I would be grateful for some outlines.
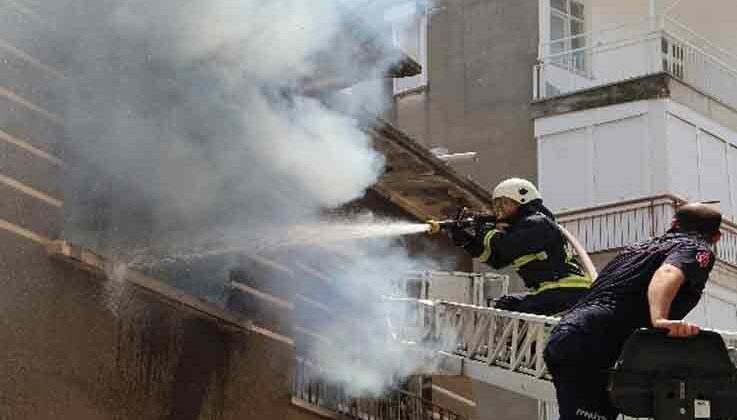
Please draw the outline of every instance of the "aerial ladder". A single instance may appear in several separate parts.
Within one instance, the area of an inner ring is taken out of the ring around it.
[[[493,274],[459,273],[425,273],[423,277],[416,276],[404,281],[401,287],[408,287],[405,283],[420,280],[421,284],[409,288],[422,293],[420,297],[388,297],[397,307],[388,319],[395,338],[423,351],[434,353],[432,372],[452,375],[460,375],[540,401],[540,418],[555,418],[555,392],[542,355],[551,330],[560,318],[506,311],[487,306],[488,289],[492,287],[500,291],[507,291],[509,278]],[[730,363],[737,365],[737,333],[704,329],[707,345],[715,349],[715,337],[727,347]],[[463,299],[454,301],[442,298],[445,296]],[[701,362],[696,355],[690,358],[697,364]],[[646,345],[656,346],[651,339]]]

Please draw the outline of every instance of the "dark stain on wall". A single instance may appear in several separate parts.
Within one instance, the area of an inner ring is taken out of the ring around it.
[[[212,321],[190,315],[159,303],[147,303],[148,296],[133,304],[137,310],[128,309],[118,322],[118,341],[116,355],[118,392],[117,405],[122,418],[156,418],[173,420],[222,419],[224,414],[227,400],[226,391],[230,383],[229,372],[234,351],[239,352],[246,344],[245,333],[225,330]]]
[[[178,362],[174,373],[171,391],[172,395],[171,411],[166,418],[172,420],[197,420],[203,412],[204,405],[209,391],[213,404],[214,418],[222,418],[226,397],[225,392],[228,381],[228,375],[233,337],[221,330],[213,327],[210,322],[197,318],[187,319],[183,324]]]

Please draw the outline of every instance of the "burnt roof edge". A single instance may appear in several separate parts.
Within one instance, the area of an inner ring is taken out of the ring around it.
[[[463,176],[443,161],[435,156],[425,147],[418,143],[408,135],[383,118],[376,117],[373,125],[364,127],[367,130],[373,130],[395,144],[410,152],[417,158],[430,166],[439,175],[445,178],[453,184],[466,191],[479,201],[487,205],[491,208],[492,197],[490,192],[474,181],[468,178]],[[448,199],[450,202],[451,198],[449,195]]]

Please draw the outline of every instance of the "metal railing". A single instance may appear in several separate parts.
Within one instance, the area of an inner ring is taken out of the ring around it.
[[[400,339],[434,349],[439,349],[471,361],[501,368],[505,370],[543,380],[550,379],[542,355],[551,331],[560,319],[555,317],[518,313],[486,307],[480,307],[451,302],[401,299],[400,302],[412,306],[416,312],[415,316],[406,318],[403,322],[415,322],[413,326],[402,330],[415,332],[412,336],[400,335]],[[728,347],[737,348],[737,332],[730,332],[711,330],[720,334]]]
[[[640,241],[665,233],[670,226],[676,208],[687,201],[674,195],[659,195],[622,202],[563,212],[558,214],[558,222],[576,236],[589,253],[617,250]],[[737,268],[737,225],[725,220],[722,225],[722,239],[715,247],[715,253],[719,261]]]
[[[641,19],[634,22],[602,29],[546,42],[540,45],[538,61],[534,72],[536,76],[534,98],[540,99],[642,76],[660,71],[662,64],[655,58],[659,47],[659,32],[652,29],[654,24],[650,19]]]
[[[419,343],[430,348],[440,349],[467,359],[538,378],[544,378],[547,374],[541,351],[547,342],[551,328],[558,323],[559,318],[513,312],[491,308],[444,301],[412,300],[404,300],[405,304],[413,305],[416,313],[404,320],[402,340],[412,343]],[[406,335],[407,330],[415,333],[410,336]],[[406,325],[407,321],[413,325]]]
[[[669,17],[644,19],[632,23],[585,33],[544,43],[540,47],[539,58],[534,70],[534,99],[540,99],[644,76],[660,72],[666,72],[708,95],[732,107],[737,108],[737,58],[731,53],[716,46],[686,26]]]
[[[394,296],[403,296],[421,299],[438,300],[445,300],[470,304],[478,306],[488,306],[489,300],[509,293],[509,276],[492,273],[422,271],[409,273],[403,278],[394,282]]]
[[[295,404],[307,408],[315,408],[319,411],[331,417],[338,419],[373,420],[467,420],[463,416],[409,392],[395,389],[380,397],[356,397],[348,395],[342,386],[329,384],[323,380],[317,379],[312,370],[320,370],[303,359],[298,359],[293,376],[292,385],[292,399]]]

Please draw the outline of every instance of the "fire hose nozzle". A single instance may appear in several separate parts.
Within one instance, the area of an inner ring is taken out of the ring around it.
[[[440,233],[444,229],[455,223],[455,221],[451,220],[440,221],[434,220],[428,220],[427,223],[429,226],[428,233],[432,235]]]
[[[429,225],[428,230],[429,235],[436,234],[446,229],[453,228],[451,227],[466,228],[473,227],[481,223],[496,223],[496,217],[493,215],[477,215],[477,216],[458,219],[444,220],[440,221],[434,220],[428,220],[427,223]]]
[[[432,220],[428,220],[427,223],[429,225],[428,229],[428,233],[432,235],[437,234],[441,231],[441,223],[438,221]]]

